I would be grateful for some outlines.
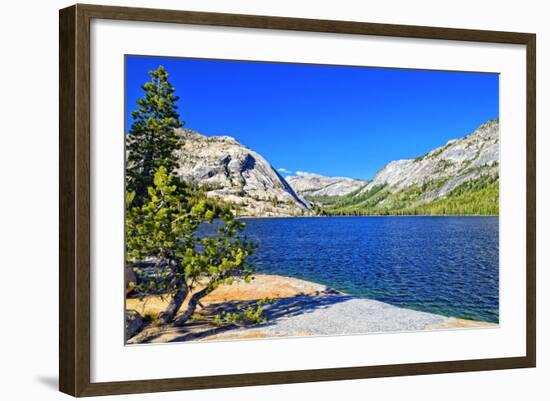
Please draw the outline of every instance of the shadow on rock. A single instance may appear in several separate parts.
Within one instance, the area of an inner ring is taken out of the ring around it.
[[[316,296],[301,295],[293,297],[276,299],[274,303],[263,306],[266,322],[258,324],[231,324],[220,326],[213,325],[213,319],[197,322],[191,322],[179,328],[172,327],[172,330],[177,331],[177,335],[167,342],[178,342],[204,339],[227,331],[245,327],[252,327],[260,329],[268,327],[274,324],[279,320],[301,315],[306,313],[310,313],[316,310],[328,308],[332,305],[352,299],[353,297],[334,292],[328,291]],[[234,312],[245,309],[249,306],[255,305],[259,300],[253,300],[249,301],[230,301],[208,305],[202,312],[209,316],[214,316],[223,312]],[[150,336],[139,342],[150,342],[164,334],[164,330]]]

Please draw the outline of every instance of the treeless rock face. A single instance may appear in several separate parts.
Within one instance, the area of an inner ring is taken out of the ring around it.
[[[178,152],[179,166],[176,172],[179,177],[185,181],[198,183],[202,185],[208,184],[211,189],[207,193],[207,197],[215,197],[232,203],[236,206],[236,213],[240,216],[256,217],[261,216],[291,216],[311,214],[311,209],[308,203],[302,199],[264,157],[243,145],[233,138],[228,136],[214,136],[208,137],[188,129],[177,129],[176,133],[183,139],[183,146]]]
[[[339,196],[348,194],[357,190],[367,185],[369,183],[365,180],[361,180],[343,177],[329,177],[311,173],[298,173],[298,175],[286,177],[286,180],[297,193],[303,196]]]

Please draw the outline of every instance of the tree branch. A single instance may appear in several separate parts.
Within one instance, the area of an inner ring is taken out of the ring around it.
[[[208,286],[207,286],[193,295],[189,301],[187,308],[184,313],[177,318],[174,322],[174,326],[181,326],[193,315],[200,300],[202,298],[210,293],[214,289]]]

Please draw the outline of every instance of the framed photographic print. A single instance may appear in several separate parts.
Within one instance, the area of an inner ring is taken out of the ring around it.
[[[535,367],[535,34],[83,5],[60,10],[60,391],[76,396],[148,392],[529,367]]]

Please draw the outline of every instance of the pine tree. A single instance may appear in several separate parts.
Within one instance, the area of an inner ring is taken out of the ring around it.
[[[152,79],[143,86],[145,94],[138,102],[138,109],[132,113],[134,120],[128,138],[128,154],[126,198],[126,261],[137,275],[138,281],[132,289],[141,296],[164,294],[170,296],[170,303],[159,317],[159,322],[182,325],[192,316],[199,301],[223,283],[231,284],[236,276],[248,280],[252,271],[247,258],[251,255],[256,246],[241,235],[245,223],[236,221],[228,205],[206,197],[204,188],[179,182],[173,172],[177,165],[177,151],[182,145],[174,130],[182,125],[176,110],[174,89],[167,80],[168,74],[162,66],[150,73]],[[215,234],[207,235],[199,232],[199,226],[216,223]],[[176,315],[186,299],[188,304],[182,314]],[[138,267],[145,264],[151,266],[144,270]]]
[[[248,281],[252,272],[247,257],[252,254],[256,246],[238,234],[244,229],[244,223],[235,220],[229,208],[225,208],[206,198],[191,198],[182,194],[181,190],[174,182],[174,178],[163,166],[154,174],[153,185],[148,188],[148,195],[141,206],[132,206],[134,193],[127,193],[126,231],[127,241],[127,251],[126,260],[134,265],[144,260],[155,261],[149,272],[135,271],[141,280],[133,289],[140,295],[163,294],[171,294],[171,300],[165,311],[158,317],[162,324],[173,322],[177,325],[182,325],[192,316],[199,301],[223,283],[231,284],[235,277],[242,277]],[[198,236],[197,231],[202,223],[213,223],[215,218],[219,218],[218,227],[214,234]],[[184,312],[175,319],[177,312],[187,298],[189,302]]]
[[[127,162],[126,179],[127,191],[135,193],[134,202],[139,205],[143,203],[143,199],[147,194],[147,188],[153,184],[153,177],[155,172],[160,166],[164,166],[171,173],[177,166],[177,158],[175,151],[182,145],[174,129],[182,126],[175,102],[180,98],[174,95],[175,89],[168,81],[168,74],[162,65],[154,71],[150,71],[151,80],[141,87],[146,93],[137,101],[138,109],[132,112],[133,123],[129,132],[127,139],[128,158]]]

